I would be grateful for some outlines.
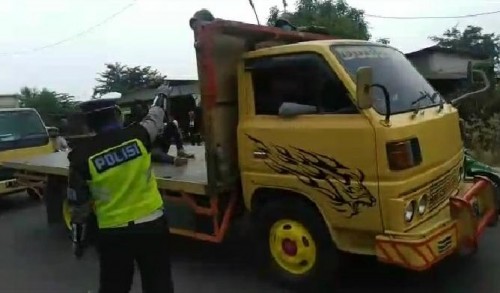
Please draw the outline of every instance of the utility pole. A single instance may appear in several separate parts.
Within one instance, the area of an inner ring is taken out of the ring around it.
[[[258,26],[259,24],[260,26],[260,23],[257,12],[256,11],[254,4],[252,0],[249,0],[249,2],[252,8],[256,18]]]

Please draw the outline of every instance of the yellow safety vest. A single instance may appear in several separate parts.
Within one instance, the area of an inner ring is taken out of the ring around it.
[[[105,150],[89,157],[88,163],[91,179],[88,183],[95,205],[95,212],[98,222],[99,228],[108,228],[124,226],[128,223],[149,215],[155,211],[162,208],[163,202],[160,194],[158,190],[156,180],[151,165],[151,155],[147,151],[142,142],[138,139],[132,139],[121,144]]]

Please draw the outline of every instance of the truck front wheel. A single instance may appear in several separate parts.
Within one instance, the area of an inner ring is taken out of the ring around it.
[[[264,269],[274,278],[288,287],[311,289],[320,286],[322,287],[333,280],[338,264],[338,253],[322,218],[317,211],[308,204],[298,200],[282,200],[265,204],[258,212],[258,240],[259,254],[262,258]]]

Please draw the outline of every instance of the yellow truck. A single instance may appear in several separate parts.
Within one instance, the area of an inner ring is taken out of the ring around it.
[[[48,154],[54,151],[53,145],[49,137],[54,134],[54,131],[48,131],[36,110],[27,108],[0,108],[0,195],[6,195],[26,190],[26,186],[23,183],[22,179],[18,180],[14,175],[14,170],[2,167],[4,161],[30,157],[40,155]],[[28,191],[31,198],[39,198],[40,194],[40,185],[32,184]]]
[[[418,271],[428,269],[457,251],[477,249],[478,239],[486,227],[495,224],[497,219],[493,186],[487,178],[477,177],[467,184],[462,181],[464,154],[457,110],[438,95],[401,52],[389,46],[358,40],[342,40],[320,35],[217,19],[194,27],[195,47],[201,87],[205,146],[197,149],[197,158],[184,167],[154,166],[159,188],[164,196],[172,233],[217,243],[222,242],[230,224],[247,215],[255,229],[254,246],[265,267],[275,277],[292,286],[320,284],[332,280],[340,263],[340,252],[376,256],[380,261]],[[62,222],[68,161],[64,154],[56,153],[50,156],[7,162],[7,166],[20,170],[47,182],[47,214],[49,222]]]

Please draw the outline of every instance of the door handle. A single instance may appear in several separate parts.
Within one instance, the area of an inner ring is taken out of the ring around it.
[[[257,159],[266,159],[268,157],[268,153],[266,151],[258,150],[259,151],[254,151],[253,153],[253,157]]]

